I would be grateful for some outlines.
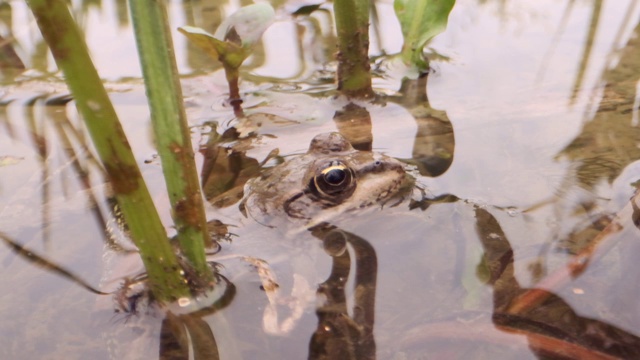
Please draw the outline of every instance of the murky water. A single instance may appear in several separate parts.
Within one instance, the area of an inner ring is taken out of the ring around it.
[[[223,273],[234,285],[235,296],[223,310],[201,318],[212,331],[221,358],[323,358],[322,352],[337,346],[365,358],[375,353],[378,359],[463,358],[578,358],[637,357],[640,351],[637,269],[638,209],[628,205],[640,178],[640,4],[637,0],[582,1],[464,1],[459,1],[451,14],[448,30],[433,41],[431,49],[446,58],[434,62],[429,78],[403,84],[392,62],[379,58],[375,89],[386,96],[374,104],[359,101],[357,108],[334,96],[332,82],[334,39],[328,14],[321,11],[306,19],[288,17],[301,4],[292,2],[277,6],[279,21],[267,31],[256,56],[248,60],[241,86],[246,117],[239,120],[227,104],[224,74],[176,32],[175,41],[188,111],[208,198],[207,216],[229,224],[234,237],[214,259],[224,266]],[[1,358],[155,358],[169,350],[160,344],[162,317],[114,314],[110,296],[94,294],[78,284],[82,281],[103,291],[112,291],[119,283],[104,281],[118,270],[112,257],[104,258],[106,240],[114,236],[103,229],[117,229],[104,185],[104,176],[82,141],[84,131],[52,62],[23,1],[2,2],[0,34],[21,61],[3,60],[0,117],[0,231],[29,250],[75,275],[76,283],[7,245],[1,245],[0,350]],[[315,134],[338,130],[359,146],[381,152],[417,166],[417,183],[426,191],[420,202],[366,212],[354,219],[333,222],[349,245],[349,258],[328,256],[319,241],[336,235],[265,228],[238,212],[237,196],[245,180],[255,175],[274,148],[281,154],[263,164],[267,168],[305,151]],[[133,38],[124,1],[74,2],[74,13],[84,28],[95,62],[107,85],[169,232],[171,222],[159,164],[155,158]],[[171,27],[192,24],[211,30],[240,4],[203,1],[169,1]],[[402,39],[389,2],[376,3],[380,20],[372,30],[372,56],[399,51]],[[573,278],[561,272],[594,239],[601,239],[585,271]],[[241,257],[262,258],[277,278],[279,297],[270,298],[253,263]],[[214,142],[208,132],[214,128],[220,134],[234,127],[240,133]],[[237,181],[222,189],[214,186],[220,177],[234,177]],[[524,301],[542,293],[543,303]],[[84,172],[89,173],[89,187],[81,181]]]

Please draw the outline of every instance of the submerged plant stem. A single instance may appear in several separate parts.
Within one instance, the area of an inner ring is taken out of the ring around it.
[[[164,2],[153,0],[136,0],[129,2],[135,31],[137,45],[151,112],[152,121],[172,208],[172,213],[177,231],[181,250],[194,268],[199,277],[212,278],[205,256],[205,244],[212,245],[206,232],[207,228],[203,204],[185,110],[183,104],[183,99]]]
[[[368,33],[370,0],[334,0],[334,6],[335,18],[338,37],[338,90],[348,97],[364,98],[373,97],[368,53],[369,41]]]
[[[29,0],[28,2],[44,38],[49,46],[58,67],[62,70],[79,112],[82,116],[101,160],[106,169],[118,203],[129,227],[131,238],[139,249],[149,276],[149,285],[156,298],[161,301],[170,301],[190,294],[180,268],[177,258],[172,249],[163,226],[141,174],[112,104],[91,59],[82,35],[70,13],[67,2],[63,0]]]

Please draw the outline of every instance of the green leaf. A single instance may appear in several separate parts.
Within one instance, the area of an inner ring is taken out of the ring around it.
[[[449,14],[455,4],[455,0],[394,0],[394,9],[399,20],[404,38],[404,43],[402,51],[402,58],[405,63],[416,66],[421,70],[425,70],[429,67],[422,56],[422,51],[427,42],[446,29]]]
[[[183,34],[193,43],[205,51],[208,55],[217,60],[220,60],[223,64],[228,65],[234,68],[238,68],[243,61],[248,57],[249,53],[239,46],[230,42],[226,42],[218,39],[211,34],[200,28],[188,26],[184,26],[177,29]]]
[[[200,28],[189,26],[184,26],[177,29],[193,43],[201,48],[213,58],[222,62],[225,67],[237,69],[242,63],[251,53],[253,48],[257,43],[266,29],[270,26],[274,19],[275,13],[270,4],[255,4],[244,7],[240,9],[229,17],[221,24],[213,35]]]

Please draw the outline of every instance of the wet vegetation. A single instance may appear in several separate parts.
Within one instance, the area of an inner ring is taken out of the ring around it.
[[[178,260],[166,238],[164,229],[145,184],[116,113],[91,59],[83,38],[72,17],[65,1],[33,1],[29,3],[44,38],[49,46],[58,67],[62,70],[76,105],[85,122],[113,190],[116,201],[126,222],[131,238],[141,250],[153,292],[161,300],[176,300],[190,295]],[[163,128],[163,123],[156,123],[155,129],[160,133],[166,161],[165,167],[173,173],[180,167],[167,162],[177,157],[168,154],[191,153],[190,140],[186,148],[182,142],[171,141],[170,132]],[[179,95],[175,90],[167,96],[154,92],[159,86],[152,83],[150,89],[152,104],[166,104]],[[164,123],[175,123],[175,119],[182,119],[186,131],[186,120],[179,110],[155,107],[152,113],[167,115],[170,120]],[[186,199],[197,198],[192,194],[179,194],[174,185],[169,192],[179,199],[172,199],[175,205],[181,197],[187,205],[200,205],[201,201],[188,203]],[[204,239],[204,214],[201,210],[202,225],[198,226],[197,221],[191,220],[199,229]],[[149,35],[158,38],[162,32],[152,28],[145,31]],[[188,155],[177,159],[177,163],[187,164],[192,161]],[[179,221],[178,226],[185,226],[185,216],[176,211]],[[200,266],[205,267],[204,251],[200,250]],[[155,70],[156,79],[163,72]],[[153,68],[153,63],[143,69]],[[193,210],[202,206],[191,206]],[[144,27],[138,32],[145,33]],[[189,232],[182,232],[183,237]],[[191,212],[198,214],[197,209]],[[201,238],[201,249],[204,243]],[[150,58],[144,58],[148,63]],[[153,98],[160,95],[158,100]],[[146,19],[154,18],[150,15]]]
[[[245,17],[240,8],[214,1],[152,2],[37,1],[0,3],[0,233],[5,295],[0,296],[2,358],[59,358],[71,354],[99,358],[309,358],[313,359],[482,358],[636,358],[640,352],[636,253],[640,234],[639,99],[640,17],[637,3],[567,2],[562,14],[555,4],[528,5],[521,1],[459,1],[449,17],[453,1],[395,1],[393,18],[390,3],[343,0],[306,6],[274,2]],[[348,158],[344,152],[318,173],[335,175],[347,169],[363,189],[396,170],[380,156],[375,170],[365,162],[380,151],[403,162],[413,188],[381,191],[375,201],[363,200],[353,188],[338,201],[312,191],[334,191],[307,174],[326,156],[306,150],[316,135],[334,131],[365,155]],[[129,57],[123,58],[103,37],[129,36]],[[264,15],[259,26],[249,25],[251,37],[233,27]],[[585,22],[576,21],[577,8],[590,11]],[[547,32],[550,24],[538,25],[546,17],[553,19],[555,34]],[[115,53],[103,62],[103,47]],[[110,22],[95,28],[96,17]],[[34,17],[40,30],[25,24]],[[319,202],[319,216],[308,215]],[[272,200],[258,197],[275,190]],[[449,30],[429,43],[448,24]],[[142,71],[128,69],[140,62]],[[295,176],[305,182],[288,183]]]

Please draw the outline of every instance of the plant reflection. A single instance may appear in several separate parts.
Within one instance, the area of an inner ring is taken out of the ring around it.
[[[185,19],[185,24],[202,28],[211,33],[214,33],[219,24],[222,23],[225,16],[222,2],[208,2],[197,0],[185,0],[182,9],[183,15]],[[222,68],[222,63],[215,61],[211,61],[211,58],[189,41],[185,42],[186,49],[185,54],[187,62],[192,69],[198,69],[202,70],[206,69],[214,71]]]
[[[233,300],[236,294],[236,290],[235,285],[222,275],[218,275],[220,279],[224,284],[224,293],[211,305],[199,310],[189,313],[176,315],[170,311],[166,313],[161,325],[160,336],[160,347],[159,351],[160,359],[183,359],[187,358],[200,359],[220,359],[217,343],[211,325],[206,322],[204,318],[214,314],[228,306]],[[222,331],[219,327],[216,331]]]
[[[640,34],[640,22],[633,31],[633,35],[620,53],[620,58],[616,65],[603,74],[604,92],[597,111],[592,119],[588,119],[579,135],[558,154],[557,158],[568,158],[572,163],[571,171],[565,176],[554,203],[558,217],[563,220],[577,219],[579,224],[568,232],[559,226],[572,221],[559,221],[554,236],[558,248],[575,255],[566,266],[539,280],[540,284],[551,289],[557,290],[582,273],[589,265],[605,254],[629,234],[632,227],[633,208],[639,200],[638,193],[629,201],[629,197],[639,188],[637,184],[625,183],[625,179],[617,180],[625,169],[634,167],[640,157],[640,149],[637,145],[637,140],[640,136],[640,128],[633,123],[634,99],[638,96],[636,85],[640,78],[640,65],[637,60],[640,56],[640,47],[638,41]],[[530,308],[547,297],[544,293],[529,291],[514,306],[518,308]],[[617,183],[621,187],[616,189],[617,198],[607,199],[599,193],[599,186],[603,183]]]
[[[91,152],[81,129],[77,128],[69,118],[66,109],[67,104],[73,99],[67,94],[48,97],[44,95],[39,95],[29,98],[24,107],[24,118],[18,118],[26,123],[28,140],[33,148],[39,162],[40,176],[36,188],[41,190],[39,206],[29,207],[29,214],[19,214],[35,222],[34,212],[41,207],[41,232],[43,245],[47,248],[56,244],[49,244],[50,235],[51,219],[56,217],[56,209],[49,208],[59,200],[57,193],[60,189],[51,189],[56,180],[60,180],[63,189],[74,185],[68,179],[76,179],[82,190],[91,213],[102,230],[103,240],[112,248],[121,249],[113,241],[111,224],[108,219],[112,217],[114,208],[105,210],[100,206],[99,193],[96,183],[105,184],[105,173]],[[18,131],[14,131],[14,126],[10,123],[14,119],[7,117],[4,124],[12,138],[17,141],[23,141]],[[12,230],[23,221],[4,228],[3,231]],[[58,176],[70,170],[70,176]],[[23,128],[20,124],[16,124],[15,129]],[[62,190],[63,196],[71,195]],[[7,105],[14,101],[9,99]],[[7,222],[5,226],[11,224]]]
[[[427,95],[427,87],[428,73],[423,73],[416,79],[404,78],[398,94],[390,97],[389,100],[397,103],[406,108],[416,121],[418,128],[413,146],[412,157],[408,162],[417,166],[421,176],[436,177],[446,172],[454,161],[455,138],[452,125],[445,111],[433,109],[430,105]]]
[[[355,149],[362,151],[371,151],[373,140],[371,117],[369,112],[365,107],[359,106],[353,103],[349,103],[340,110],[336,111],[333,119],[339,132],[350,142]]]
[[[640,22],[634,29],[629,41],[620,52],[620,56],[616,66],[604,73],[602,79],[603,96],[593,118],[589,118],[581,132],[571,143],[560,152],[559,157],[566,157],[576,164],[576,178],[579,186],[591,191],[599,181],[604,180],[610,182],[615,179],[626,165],[640,158],[640,149],[637,145],[637,141],[640,137],[640,127],[633,123],[632,115],[639,110],[633,108],[637,93],[637,84],[640,79],[640,45],[638,40],[640,36]],[[597,166],[607,160],[604,166]]]
[[[36,120],[35,109],[41,106],[36,106],[45,96],[39,96],[31,99],[28,103],[29,106],[25,108],[25,115],[32,143],[37,152],[39,163],[40,161],[42,191],[41,190],[42,218],[42,241],[47,249],[50,245],[50,218],[51,214],[50,205],[50,182],[48,181],[50,176],[50,168],[48,162],[50,146],[45,136],[44,136],[46,129],[38,120],[43,121],[42,118]],[[50,115],[56,111],[48,111],[46,115]]]
[[[321,224],[310,230],[313,236],[321,240],[327,253],[331,255],[333,260],[330,275],[327,280],[318,286],[317,295],[321,303],[316,309],[316,314],[318,318],[318,326],[311,338],[309,349],[309,359],[375,359],[376,349],[373,333],[374,323],[375,297],[377,273],[377,259],[375,249],[365,240],[355,235],[326,224]],[[345,293],[345,287],[351,271],[351,260],[347,246],[351,246],[355,255],[355,280],[354,303],[350,313],[347,307],[347,301]]]
[[[2,2],[0,5],[0,24],[4,25],[6,29],[6,33],[0,35],[0,73],[3,77],[3,81],[11,82],[16,75],[25,70],[25,67],[23,62],[17,54],[15,50],[16,45],[18,45],[12,33],[13,29],[12,12],[12,7],[10,3],[6,2]]]
[[[247,155],[247,151],[251,149],[258,137],[255,133],[242,138],[236,127],[228,128],[221,136],[216,131],[216,125],[212,123],[208,141],[200,150],[203,156],[203,163],[201,171],[201,182],[205,199],[218,208],[226,207],[237,203],[243,197],[245,184],[250,179],[259,175],[265,163],[273,158],[277,157],[278,151],[274,149],[261,163]]]
[[[594,0],[592,12],[588,30],[587,39],[584,46],[583,53],[581,57],[581,61],[579,65],[579,69],[574,82],[573,89],[570,99],[571,104],[574,104],[577,98],[578,93],[583,88],[582,83],[584,80],[586,71],[588,68],[592,50],[595,40],[596,33],[598,29],[603,2],[602,0]]]
[[[550,292],[544,301],[539,306],[514,313],[510,308],[512,303],[519,295],[529,290],[521,287],[515,277],[514,270],[514,257],[513,250],[505,234],[497,220],[487,211],[480,208],[475,208],[477,232],[485,253],[483,259],[490,274],[488,284],[493,287],[493,321],[499,329],[528,336],[531,349],[540,357],[551,356],[575,358],[611,358],[611,356],[626,358],[634,357],[640,350],[640,338],[620,328],[598,320],[581,316],[566,302],[560,297]]]

